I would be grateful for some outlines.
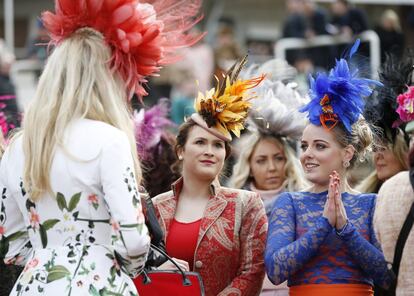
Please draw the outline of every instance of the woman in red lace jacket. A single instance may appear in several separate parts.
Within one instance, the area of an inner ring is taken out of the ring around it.
[[[176,152],[182,168],[182,177],[172,185],[172,191],[159,195],[153,199],[157,215],[165,234],[167,252],[184,268],[200,273],[207,296],[224,295],[256,295],[260,293],[264,275],[264,265],[263,258],[267,232],[267,220],[263,204],[258,194],[252,192],[221,187],[217,180],[225,160],[230,154],[231,127],[224,121],[215,121],[226,129],[221,129],[210,120],[210,127],[206,121],[210,110],[201,108],[206,108],[206,104],[199,104],[198,113],[193,114],[190,119],[181,126],[177,138]],[[215,100],[218,104],[225,94],[224,90],[224,94],[217,92],[214,97],[210,96],[213,92],[208,93],[206,98],[198,98],[205,101]],[[260,81],[235,81],[228,79],[230,83],[248,83],[252,86]],[[236,93],[232,94],[243,98],[244,93]]]

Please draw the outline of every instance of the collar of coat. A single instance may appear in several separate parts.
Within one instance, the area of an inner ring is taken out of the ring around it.
[[[237,193],[233,192],[226,192],[226,190],[220,186],[219,182],[216,180],[211,185],[211,195],[205,209],[201,222],[197,246],[204,237],[206,233],[215,223],[223,213],[230,199],[236,197]],[[166,239],[170,225],[174,217],[178,201],[178,197],[181,191],[183,184],[183,179],[181,178],[172,184],[172,191],[169,192],[155,198],[154,202],[158,210],[162,223],[164,234]],[[230,245],[225,247],[231,247]]]

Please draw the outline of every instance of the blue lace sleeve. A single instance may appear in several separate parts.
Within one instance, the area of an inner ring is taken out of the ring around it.
[[[375,283],[385,288],[389,286],[391,280],[388,275],[387,270],[387,262],[386,262],[375,235],[372,223],[373,214],[375,206],[374,204],[371,208],[369,215],[369,221],[371,221],[369,228],[371,242],[367,241],[357,230],[353,224],[349,222],[339,236],[346,244],[351,255],[358,263],[365,273],[373,279]]]
[[[327,219],[323,217],[318,218],[312,227],[303,235],[297,240],[295,231],[296,221],[295,211],[292,198],[289,193],[283,193],[276,201],[271,215],[269,218],[269,226],[266,250],[265,253],[265,262],[267,274],[272,283],[277,284],[282,283],[297,271],[315,255],[328,234],[333,230]]]

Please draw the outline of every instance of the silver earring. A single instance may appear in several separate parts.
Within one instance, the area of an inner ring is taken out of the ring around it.
[[[183,158],[181,155],[179,156],[178,157],[179,160],[183,160]]]
[[[344,161],[343,164],[344,167],[347,168],[350,166],[350,162],[348,161]]]

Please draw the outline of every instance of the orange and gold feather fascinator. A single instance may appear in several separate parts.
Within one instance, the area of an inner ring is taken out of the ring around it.
[[[199,92],[198,96],[195,101],[194,107],[197,113],[191,114],[191,119],[199,125],[216,136],[226,141],[232,141],[231,132],[238,137],[240,137],[240,132],[244,129],[244,125],[250,109],[252,105],[250,100],[256,97],[251,90],[260,84],[264,79],[266,75],[263,75],[246,80],[238,79],[239,74],[247,62],[247,55],[234,64],[227,72],[221,81],[217,80],[217,87],[210,90],[204,94]]]

